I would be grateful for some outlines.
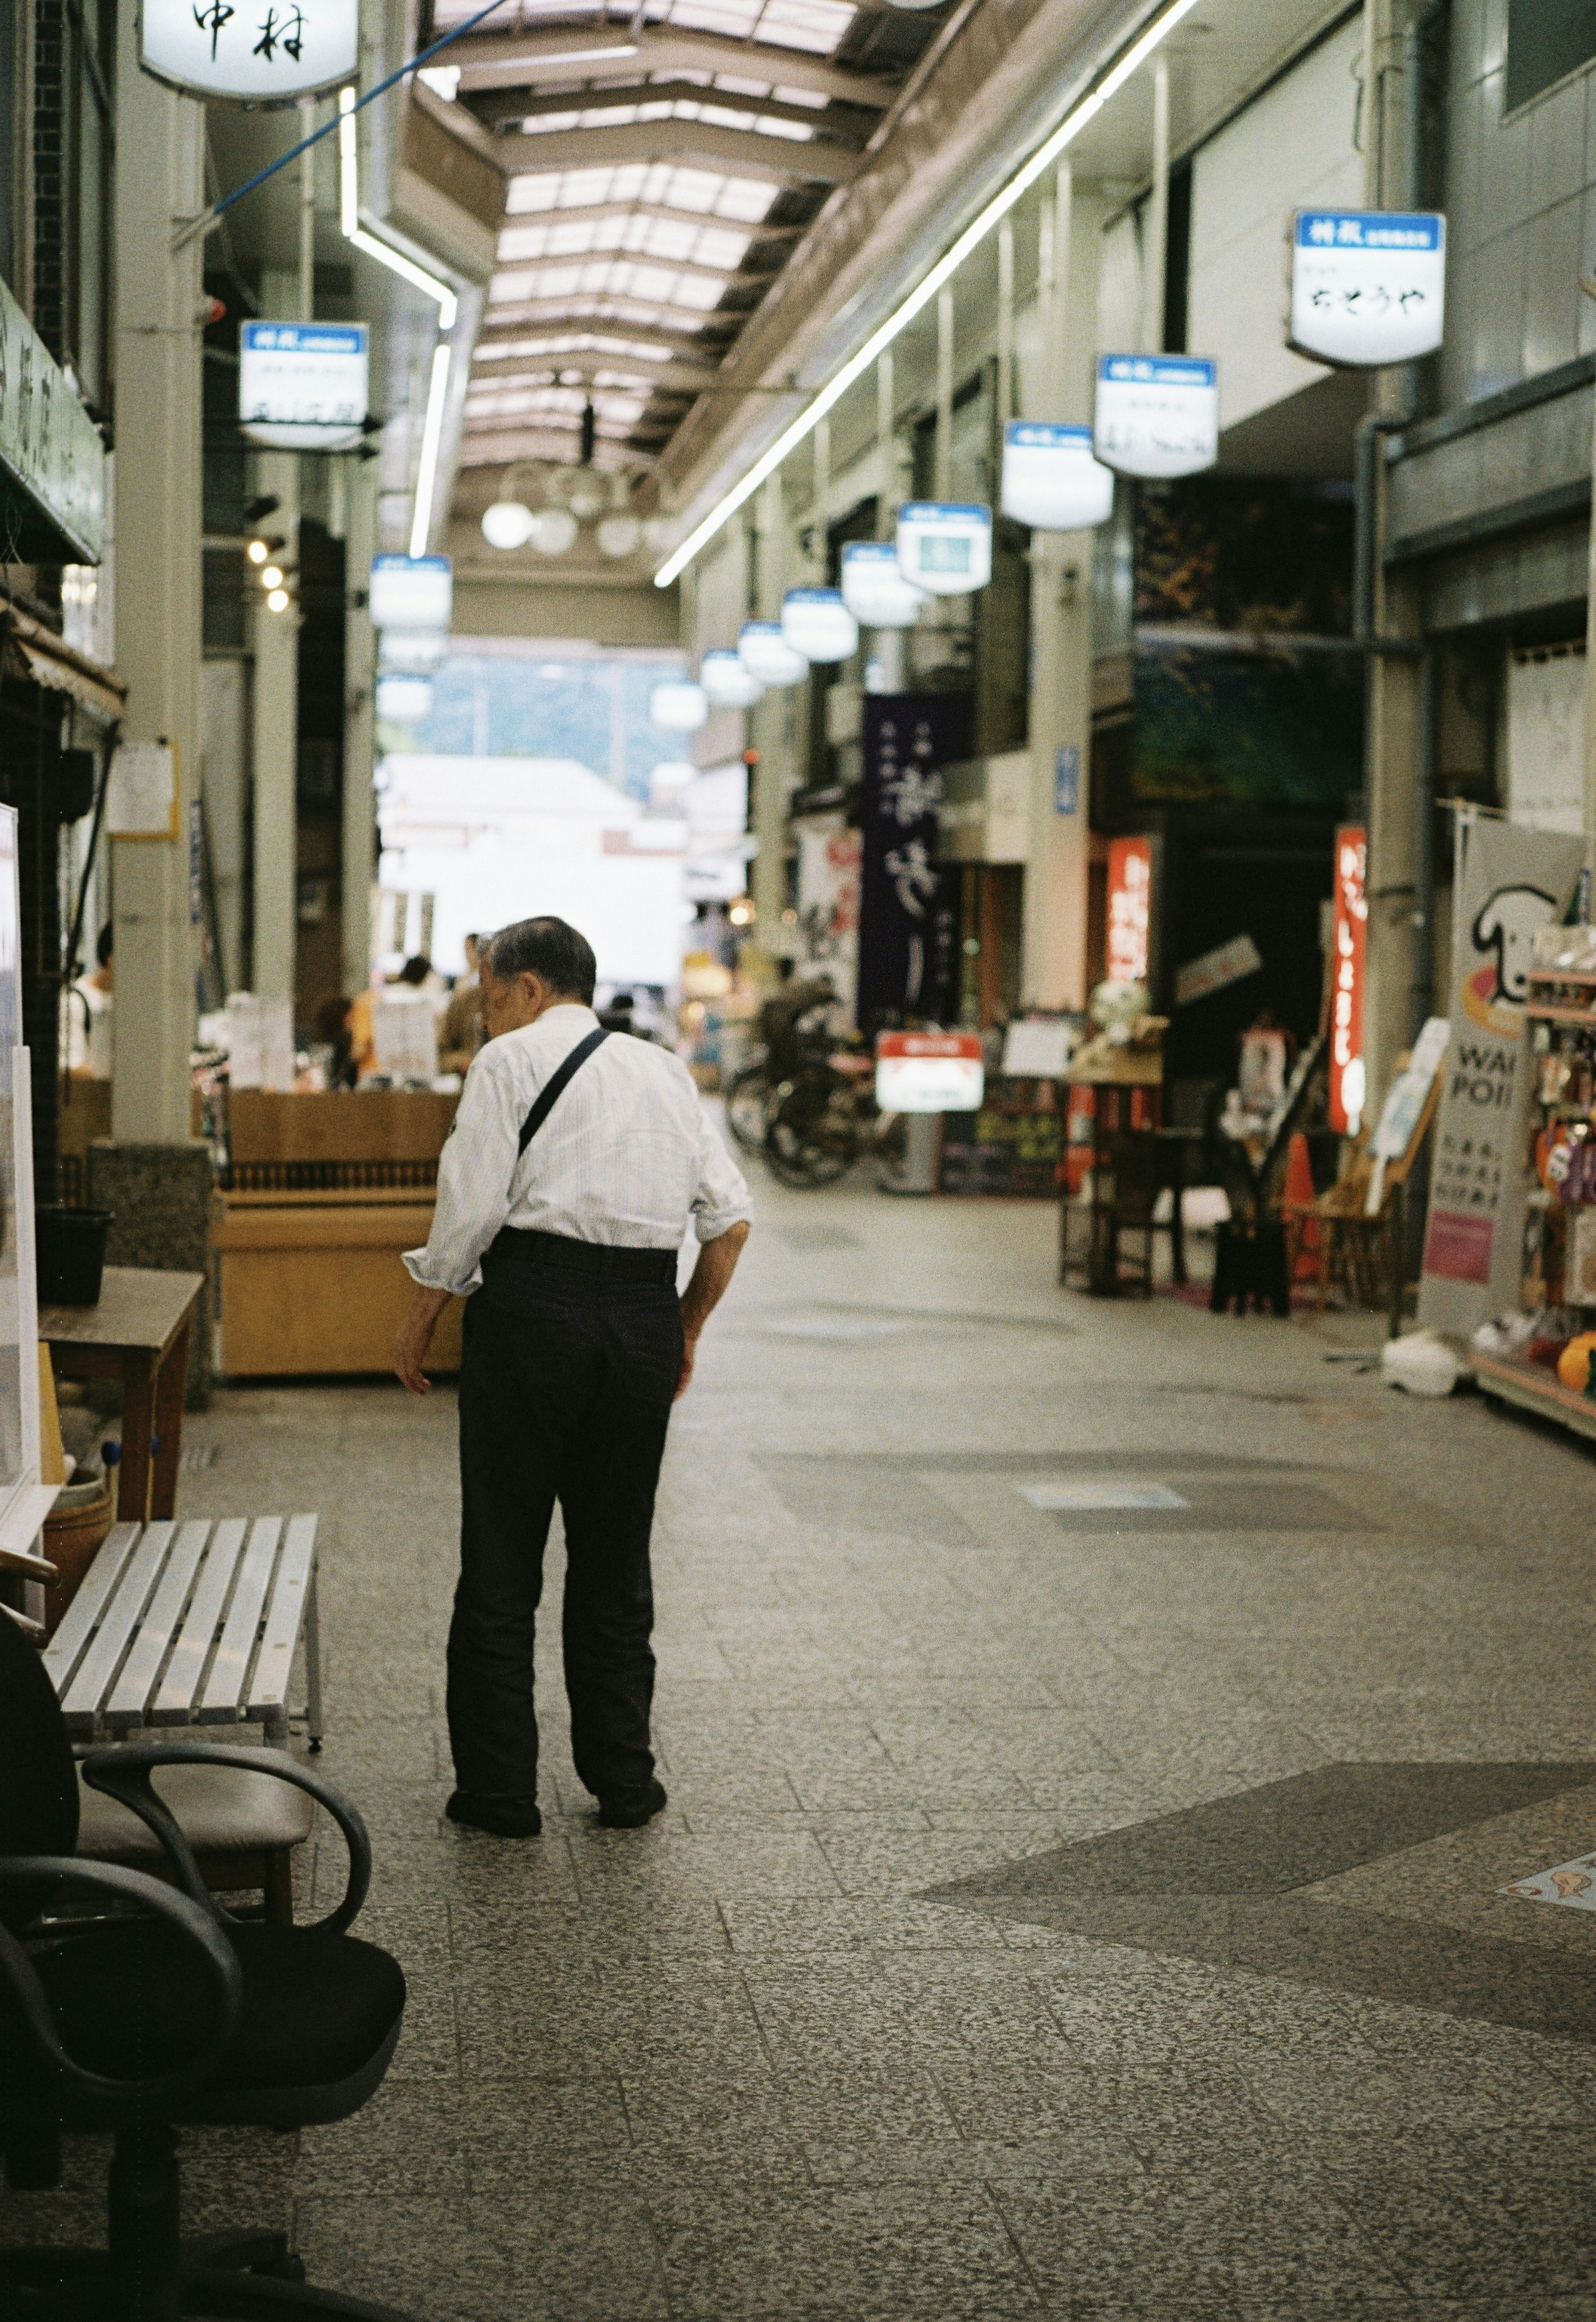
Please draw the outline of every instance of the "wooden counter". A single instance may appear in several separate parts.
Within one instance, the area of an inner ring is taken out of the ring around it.
[[[426,1241],[433,1220],[433,1200],[416,1189],[360,1189],[302,1192],[228,1192],[220,1197],[222,1213],[214,1231],[219,1312],[217,1366],[226,1377],[382,1374],[390,1370],[393,1344],[414,1289],[400,1254]],[[428,1370],[451,1373],[460,1367],[462,1301],[451,1301],[439,1320]],[[377,1104],[381,1099],[351,1098],[351,1105]]]

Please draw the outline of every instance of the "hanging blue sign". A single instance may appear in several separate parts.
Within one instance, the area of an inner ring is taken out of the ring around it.
[[[1375,368],[1417,360],[1441,346],[1445,317],[1446,220],[1441,214],[1304,210],[1294,213],[1291,237],[1291,276],[1288,343],[1297,352],[1342,367]]]
[[[1145,478],[1175,478],[1212,467],[1218,458],[1218,407],[1217,364],[1211,360],[1181,356],[1105,355],[1099,362],[1094,441],[1098,458],[1119,473]]]

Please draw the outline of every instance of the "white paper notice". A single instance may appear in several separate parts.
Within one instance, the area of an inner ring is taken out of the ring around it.
[[[249,995],[233,995],[229,1001],[226,1014],[229,1051],[229,1084],[233,1089],[291,1090],[296,1072],[291,1008],[288,1002],[266,1002]]]
[[[1074,1043],[1074,1028],[1063,1019],[1035,1021],[1017,1020],[1007,1027],[1001,1072],[1014,1077],[1060,1077],[1066,1072]]]
[[[105,819],[105,833],[113,838],[175,838],[178,834],[178,773],[176,754],[170,744],[156,742],[123,742],[114,753],[107,788]]]
[[[378,997],[373,1006],[373,1036],[378,1070],[396,1080],[420,1080],[430,1083],[437,1073],[436,1020],[430,1000],[420,994],[415,998]]]
[[[1500,1892],[1529,1900],[1540,1901],[1587,1910],[1596,1910],[1596,1854],[1589,1854],[1502,1888]]]

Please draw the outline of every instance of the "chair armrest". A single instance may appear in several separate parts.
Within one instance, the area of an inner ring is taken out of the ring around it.
[[[0,1858],[0,1890],[61,1882],[83,1886],[124,1902],[132,1902],[177,1930],[192,1947],[194,1965],[213,1988],[216,2025],[187,2061],[146,2079],[122,2080],[97,2074],[77,2062],[60,2043],[50,1998],[23,1945],[0,1920],[0,1977],[9,1985],[23,2016],[48,2065],[65,2080],[104,2102],[131,2104],[141,2109],[171,2106],[198,2089],[213,2072],[235,2029],[242,2007],[242,1978],[237,1956],[222,1929],[205,1910],[160,1879],[131,1869],[77,1858],[20,1856]]]
[[[369,1835],[360,1813],[328,1782],[278,1749],[180,1742],[141,1742],[104,1748],[88,1753],[80,1763],[85,1781],[91,1787],[119,1800],[142,1820],[166,1849],[187,1896],[219,1922],[232,1919],[205,1888],[186,1836],[172,1812],[151,1787],[150,1773],[164,1765],[206,1764],[233,1767],[272,1776],[306,1792],[337,1821],[348,1849],[349,1872],[345,1893],[337,1908],[306,1932],[345,1933],[361,1909],[370,1883],[371,1854]]]

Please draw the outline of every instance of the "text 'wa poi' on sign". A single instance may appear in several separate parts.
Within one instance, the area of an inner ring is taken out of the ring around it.
[[[1099,359],[1093,446],[1098,459],[1120,474],[1154,479],[1175,478],[1207,470],[1217,462],[1218,444],[1218,365],[1213,360],[1183,356],[1106,355]]]
[[[1294,214],[1291,233],[1288,343],[1299,353],[1341,367],[1377,368],[1418,359],[1441,346],[1445,316],[1446,219],[1440,214],[1301,210]]]
[[[285,103],[351,81],[356,77],[359,50],[359,0],[141,0],[140,60],[145,70],[169,85],[204,97],[266,105]]]
[[[240,423],[246,436],[262,446],[287,450],[325,451],[350,449],[361,443],[368,407],[368,333],[366,325],[245,321],[240,343]]]
[[[1243,933],[1174,970],[1173,996],[1176,1007],[1184,1007],[1259,971],[1264,963],[1251,934]]]

